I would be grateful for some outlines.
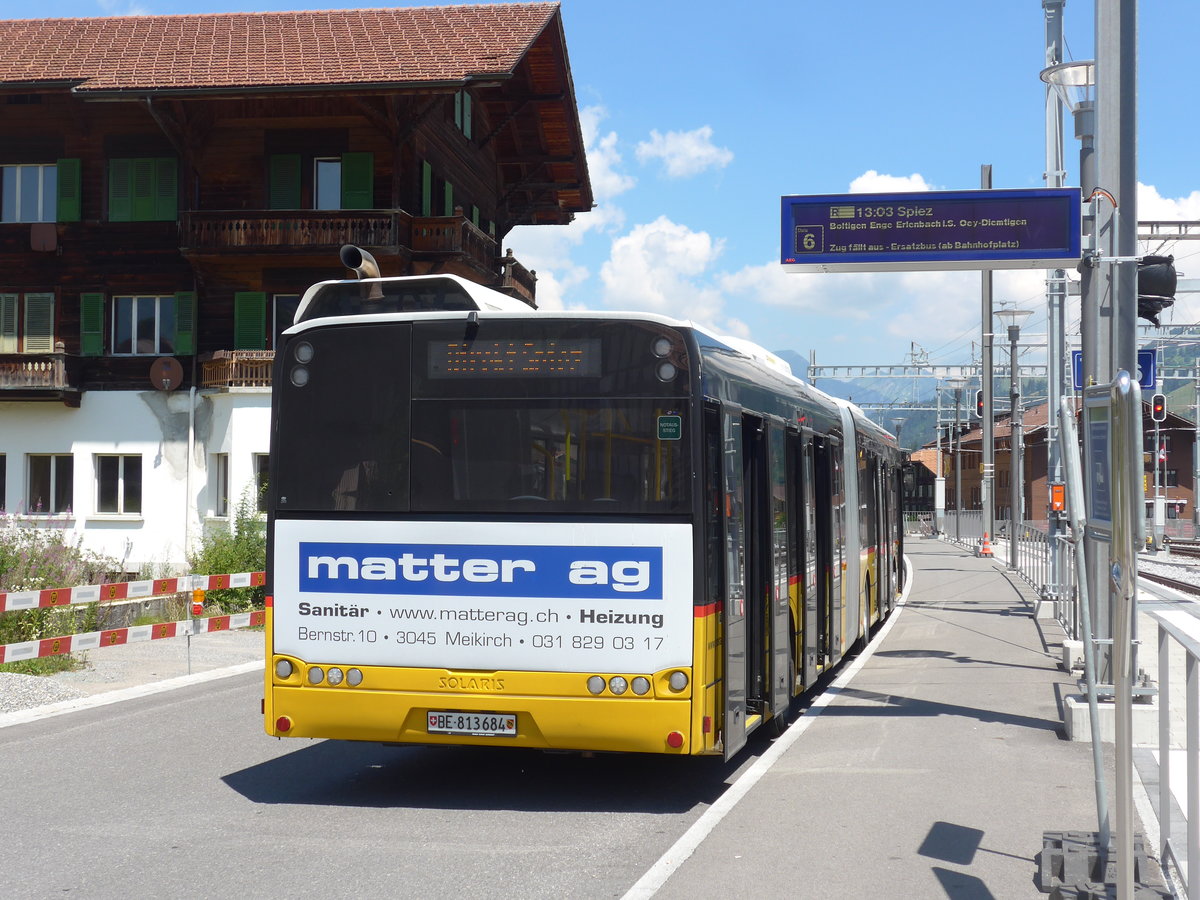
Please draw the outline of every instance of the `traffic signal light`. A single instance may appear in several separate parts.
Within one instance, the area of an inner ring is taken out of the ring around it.
[[[978,418],[982,419],[984,415],[984,393],[981,389],[976,391],[976,414]]]
[[[1153,395],[1151,403],[1151,414],[1152,420],[1159,422],[1165,421],[1166,413],[1165,396],[1159,392]]]
[[[1148,256],[1139,259],[1137,283],[1138,297],[1138,317],[1146,319],[1158,327],[1158,317],[1163,309],[1172,305],[1177,287],[1177,274],[1173,264],[1173,256]]]

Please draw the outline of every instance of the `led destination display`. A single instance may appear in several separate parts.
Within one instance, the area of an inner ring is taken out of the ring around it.
[[[1060,189],[803,196],[782,197],[781,264],[787,269],[824,271],[888,271],[956,269],[1042,268],[1074,265],[1080,259],[1081,203],[1078,188]]]

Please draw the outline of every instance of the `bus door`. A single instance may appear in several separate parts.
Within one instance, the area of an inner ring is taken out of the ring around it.
[[[748,706],[747,680],[748,666],[747,600],[745,579],[746,545],[744,498],[742,413],[738,407],[723,404],[720,417],[724,530],[724,558],[725,588],[722,615],[723,635],[724,720],[722,729],[725,760],[729,759],[746,743]]]
[[[814,437],[817,580],[817,649],[819,662],[826,666],[833,661],[835,649],[840,648],[842,599],[841,585],[844,520],[843,496],[839,459],[841,451],[840,442],[828,436]]]
[[[768,672],[768,662],[774,648],[772,620],[773,599],[775,595],[773,552],[772,500],[767,423],[758,416],[742,414],[742,477],[744,497],[746,633],[747,637],[746,676],[748,708],[753,713],[763,714],[769,698],[772,681]]]
[[[797,435],[788,435],[795,449],[791,455],[799,470],[799,477],[793,481],[795,487],[792,519],[797,523],[798,532],[800,604],[798,608],[803,650],[803,681],[807,688],[815,683],[825,646],[818,638],[824,632],[819,625],[819,609],[821,592],[818,587],[820,570],[818,560],[817,496],[814,455],[814,439],[812,433],[807,431]]]
[[[795,653],[790,598],[790,583],[797,570],[796,544],[793,538],[794,525],[791,521],[792,504],[788,501],[789,461],[787,450],[787,436],[782,426],[771,422],[768,427],[768,474],[770,558],[772,577],[767,596],[767,625],[769,629],[771,654],[769,699],[772,712],[778,716],[788,709],[795,687]]]

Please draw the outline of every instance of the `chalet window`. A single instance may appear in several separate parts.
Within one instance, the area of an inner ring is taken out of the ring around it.
[[[142,459],[140,455],[96,455],[96,512],[124,515],[139,515],[142,510]]]
[[[471,95],[464,90],[456,93],[454,100],[455,104],[454,111],[456,126],[469,141],[473,135],[473,127],[472,100]]]
[[[429,217],[433,215],[433,183],[434,179],[432,165],[427,161],[423,161],[421,167],[422,182],[421,187],[421,216],[425,217]]]
[[[340,157],[335,159],[314,159],[314,209],[322,209],[337,210],[342,208],[342,194],[341,189],[342,163]]]
[[[1161,474],[1161,485],[1164,487],[1179,487],[1178,469],[1164,469]]]
[[[210,483],[211,496],[213,507],[213,515],[219,517],[229,517],[229,455],[225,453],[212,455],[212,476]]]
[[[176,296],[114,296],[113,301],[112,332],[112,353],[118,355],[154,355],[171,354],[175,352],[176,329]]]
[[[366,209],[374,208],[374,174],[373,153],[365,152],[313,158],[311,189],[312,208],[321,210]],[[300,154],[277,154],[270,156],[268,164],[268,206],[272,209],[299,209],[303,206],[302,162]]]
[[[56,222],[57,204],[57,166],[52,164],[0,165],[0,221],[7,223],[32,222]]]
[[[51,353],[54,349],[54,295],[50,293],[27,293],[23,294],[0,294],[0,353]]]
[[[53,455],[29,454],[28,461],[27,513],[35,515],[61,514],[71,511],[73,502],[73,457],[69,455]]]
[[[174,221],[177,217],[177,198],[178,190],[177,161],[174,157],[150,158],[113,159],[109,162],[109,221]]]
[[[271,349],[277,348],[280,334],[293,323],[300,299],[300,294],[274,294],[273,299],[273,306],[274,310]]]

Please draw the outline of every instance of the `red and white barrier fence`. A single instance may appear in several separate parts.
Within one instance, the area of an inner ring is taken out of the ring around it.
[[[265,611],[260,611],[104,630],[4,645],[0,645],[0,664],[140,642],[168,638],[225,631],[241,628],[265,625]]]
[[[16,592],[0,592],[0,613],[92,603],[104,603],[153,598],[198,590],[204,591],[265,585],[265,571],[217,575],[191,575],[171,578]],[[0,664],[172,637],[209,633],[265,625],[264,611],[251,612],[113,629],[0,645]]]
[[[191,575],[171,578],[16,592],[0,592],[0,613],[38,608],[58,607],[80,604],[152,598],[197,590],[212,590],[265,585],[265,571],[221,575]]]

